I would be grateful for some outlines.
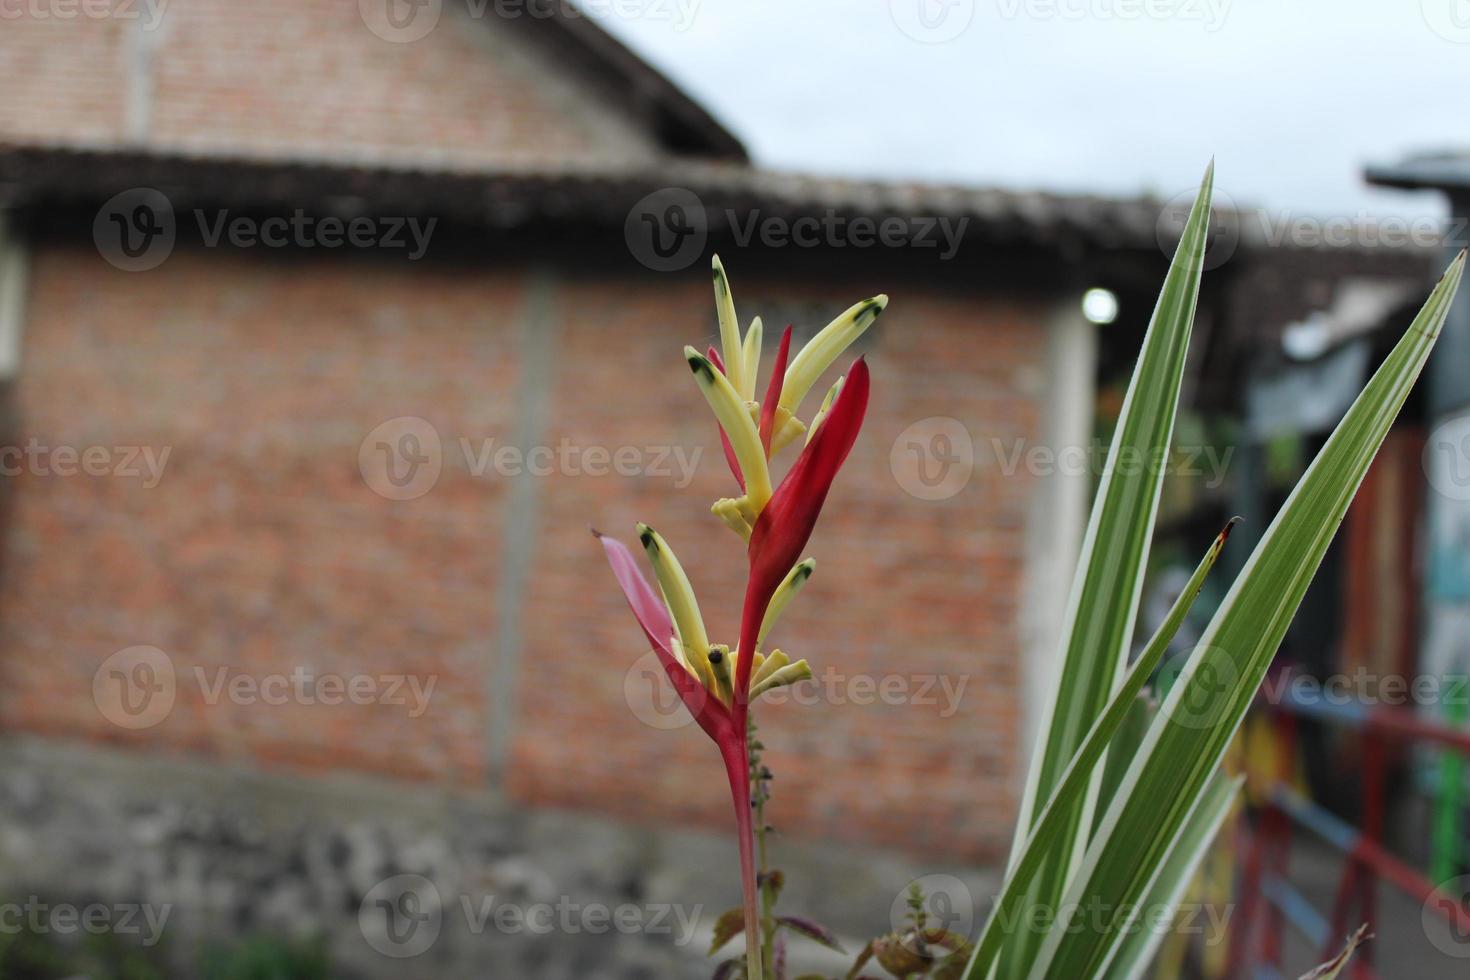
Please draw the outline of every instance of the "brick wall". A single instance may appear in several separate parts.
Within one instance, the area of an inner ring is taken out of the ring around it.
[[[789,703],[759,711],[776,773],[776,821],[790,832],[907,844],[911,848],[993,856],[1003,844],[1014,804],[1015,737],[1019,727],[1017,631],[1027,480],[981,470],[955,498],[933,502],[917,500],[896,484],[889,451],[906,426],[930,416],[957,416],[977,438],[1035,434],[1043,335],[1027,310],[971,296],[937,300],[894,287],[895,300],[866,346],[876,383],[870,420],[830,499],[809,551],[818,561],[818,571],[771,641],[835,676],[818,687],[831,704]],[[713,638],[734,640],[743,580],[743,546],[708,513],[708,502],[733,491],[707,411],[677,357],[695,322],[713,337],[704,277],[692,274],[688,288],[651,295],[603,284],[568,289],[563,344],[578,355],[563,362],[548,439],[599,440],[613,446],[670,443],[707,449],[694,483],[682,492],[663,482],[551,478],[544,490],[543,542],[527,621],[531,660],[541,679],[526,689],[511,785],[523,795],[577,805],[595,805],[633,816],[702,823],[725,820],[728,804],[707,741],[692,731],[669,733],[630,723],[623,701],[625,665],[643,652],[636,629],[586,542],[586,523],[629,537],[635,519],[657,526],[690,570]],[[805,290],[732,272],[745,317],[761,309],[760,299],[824,305],[831,314],[882,285],[852,280]],[[868,704],[863,678],[904,683],[918,704]],[[953,718],[921,688],[932,678],[967,684]]]
[[[540,315],[531,318],[524,270],[182,248],[155,271],[130,275],[107,266],[89,244],[37,247],[11,445],[146,447],[170,452],[156,487],[126,476],[10,476],[0,612],[0,721],[5,728],[289,771],[346,770],[451,786],[501,785],[518,801],[589,809],[628,818],[724,828],[728,803],[712,748],[694,728],[665,732],[644,724],[628,702],[629,671],[646,651],[586,527],[629,536],[635,519],[657,525],[691,569],[715,637],[734,636],[742,547],[706,510],[730,485],[710,419],[679,357],[682,344],[714,334],[703,274],[602,280],[553,271]],[[783,621],[776,643],[813,663],[829,704],[777,704],[760,712],[777,778],[774,819],[788,834],[890,844],[915,851],[992,858],[1003,851],[1015,802],[1021,664],[1018,624],[1031,478],[1001,473],[988,440],[1039,439],[1045,338],[1037,308],[989,294],[937,294],[918,281],[818,280],[814,286],[732,271],[745,318],[763,309],[837,310],[884,287],[894,303],[865,344],[876,382],[870,419],[811,544],[819,572]],[[459,442],[635,449],[649,465],[666,446],[703,454],[687,489],[675,489],[675,471],[593,477],[566,465],[543,477],[471,471]],[[427,710],[417,719],[395,704],[273,704],[208,695],[219,677],[289,675],[300,668],[321,675],[433,678]],[[977,472],[955,497],[927,502],[905,492],[889,465],[894,440],[911,423],[934,415],[961,419],[977,445]],[[385,500],[364,481],[358,451],[373,427],[400,415],[428,419],[443,444],[443,473],[430,491],[414,500]],[[94,695],[94,674],[114,652],[143,643],[166,652],[178,683],[173,709],[153,726],[132,730],[113,723]],[[866,679],[897,684],[911,703],[865,705]],[[532,520],[532,549],[524,556],[507,545],[510,524]],[[966,684],[950,718],[940,683]],[[534,391],[545,391],[543,422],[527,428]],[[547,377],[524,347],[549,345]],[[508,631],[500,603],[515,599],[520,622]]]
[[[88,0],[82,3],[10,4],[0,22],[0,73],[6,80],[6,98],[0,101],[0,141],[141,147],[196,153],[429,165],[530,167],[596,163],[609,166],[650,161],[657,154],[655,140],[625,113],[626,99],[587,77],[576,61],[537,41],[537,27],[528,13],[512,21],[494,16],[496,4],[477,5],[493,13],[473,18],[453,2],[445,3],[435,28],[414,41],[385,40],[371,30],[357,0]]]
[[[360,254],[204,248],[190,237],[157,269],[132,275],[106,264],[82,231],[55,231],[35,246],[21,367],[4,447],[39,447],[43,454],[5,479],[0,587],[0,724],[12,730],[289,773],[359,772],[426,785],[502,789],[514,800],[724,829],[728,806],[713,751],[700,735],[649,715],[646,652],[586,527],[630,537],[636,519],[659,526],[692,569],[714,636],[733,640],[742,566],[741,544],[707,513],[710,500],[732,492],[710,419],[680,359],[682,344],[715,334],[704,275],[655,276],[603,260],[559,259],[533,276],[513,243],[483,241],[413,264]],[[895,304],[865,341],[877,384],[870,420],[811,545],[820,569],[774,641],[813,664],[819,683],[760,712],[778,779],[774,820],[788,832],[990,859],[1003,852],[1014,807],[1022,706],[1020,610],[1033,486],[1025,473],[1003,476],[988,440],[1041,439],[1045,331],[1042,305],[995,291],[939,289],[936,269],[881,283],[773,258],[732,268],[743,313],[812,329],[855,300],[887,289]],[[449,1],[433,31],[401,44],[374,34],[357,0],[92,0],[19,6],[0,23],[0,141],[465,168],[650,165],[664,151],[618,93],[533,18],[472,17]],[[909,424],[943,415],[963,421],[981,462],[965,489],[943,500],[920,500],[895,478],[889,454]],[[395,501],[364,474],[379,446],[400,446],[402,416],[425,419],[443,472],[424,496]],[[378,685],[365,704],[304,704],[297,685],[305,678],[364,678]],[[572,452],[547,475],[517,476],[495,465],[495,450]],[[165,674],[174,687],[156,716],[128,716],[115,691],[152,689]],[[46,451],[100,452],[107,475],[58,476]],[[588,452],[633,453],[632,475],[587,475]],[[678,489],[681,461],[694,459],[689,487]],[[134,446],[163,468],[154,482]]]

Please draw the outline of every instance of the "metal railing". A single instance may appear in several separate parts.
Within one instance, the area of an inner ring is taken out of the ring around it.
[[[1240,906],[1230,940],[1226,977],[1282,978],[1285,927],[1291,926],[1327,959],[1338,953],[1346,936],[1361,922],[1378,927],[1378,883],[1383,882],[1445,919],[1459,936],[1470,937],[1470,907],[1461,896],[1444,893],[1429,877],[1389,851],[1383,843],[1387,805],[1386,780],[1394,749],[1426,744],[1470,756],[1470,733],[1437,724],[1401,707],[1331,702],[1307,698],[1282,684],[1283,695],[1276,701],[1261,700],[1262,710],[1272,718],[1280,739],[1277,772],[1252,774],[1266,778],[1255,828],[1245,838],[1238,890]],[[1299,722],[1305,718],[1362,735],[1361,827],[1354,826],[1301,794],[1292,785],[1290,768],[1295,758]],[[1331,910],[1324,914],[1288,879],[1291,840],[1297,830],[1311,833],[1346,859]],[[1361,980],[1378,977],[1371,942],[1355,955],[1348,974]]]

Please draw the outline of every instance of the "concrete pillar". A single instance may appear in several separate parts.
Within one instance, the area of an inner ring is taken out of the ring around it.
[[[1089,473],[1067,473],[1061,468],[1040,482],[1028,520],[1026,565],[1021,630],[1021,683],[1023,711],[1018,778],[1024,783],[1025,771],[1045,720],[1059,665],[1062,620],[1087,522],[1092,483]],[[1042,437],[1044,444],[1056,450],[1087,445],[1093,433],[1097,353],[1097,327],[1082,317],[1080,295],[1069,295],[1054,307],[1047,322],[1048,344]]]
[[[496,618],[495,640],[486,673],[486,734],[487,773],[493,788],[502,786],[516,729],[525,640],[524,607],[537,535],[541,479],[527,470],[511,477],[505,505],[498,581],[495,598]],[[555,275],[547,269],[529,271],[525,296],[518,318],[521,371],[516,400],[518,424],[508,444],[529,448],[544,443],[554,377],[557,324],[554,305]]]
[[[28,288],[29,254],[26,243],[21,239],[11,216],[0,209],[0,384],[13,381],[19,370],[25,315],[26,296]]]

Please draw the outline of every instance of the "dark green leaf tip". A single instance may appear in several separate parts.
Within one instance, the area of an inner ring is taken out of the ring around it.
[[[692,372],[707,382],[713,382],[714,378],[713,366],[703,355],[693,354],[688,356],[688,362]]]

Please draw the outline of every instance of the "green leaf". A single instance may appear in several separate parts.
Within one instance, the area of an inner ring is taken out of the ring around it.
[[[1089,792],[1098,763],[1124,722],[1136,714],[1140,693],[1172,642],[1220,555],[1236,521],[1232,520],[1213,542],[1182,591],[1085,740],[1031,834],[994,903],[994,910],[971,958],[967,974],[972,980],[986,976],[1008,938],[1027,932],[1023,914],[1029,885],[1062,835],[1070,831],[1066,820],[1083,794]],[[1013,962],[1005,961],[1006,970],[1016,967]]]
[[[1203,264],[1213,182],[1212,162],[1192,208],[1155,309],[1123,406],[1087,529],[1063,625],[1057,690],[1048,707],[1041,741],[1031,767],[1011,859],[1013,865],[1047,801],[1051,799],[1090,728],[1106,707],[1126,664],[1142,590],[1143,573],[1164,476],[1163,460],[1171,440]],[[1058,836],[1032,883],[1030,903],[1047,908],[1056,907],[1076,867],[1094,820],[1097,778],[1091,791],[1068,803],[1064,818],[1066,832]],[[1032,930],[1013,934],[1003,960],[1005,976],[1022,976],[1041,938]]]
[[[1124,938],[1107,974],[1108,980],[1139,980],[1151,964],[1165,936],[1170,932],[1184,894],[1204,857],[1230,812],[1244,778],[1231,778],[1218,771],[1186,822],[1144,904],[1148,919]]]
[[[1353,404],[1267,531],[1219,608],[1161,708],[1105,815],[1059,908],[1066,912],[1046,937],[1031,970],[1031,977],[1089,977],[1104,973],[1138,904],[1151,888],[1185,822],[1241,722],[1303,596],[1360,483],[1438,337],[1465,266],[1464,252],[1454,261],[1411,326]],[[1114,917],[1105,929],[1076,922],[1075,910],[1101,909]]]
[[[711,944],[707,955],[713,955],[735,937],[743,932],[745,923],[743,908],[733,908],[720,915],[714,926]]]
[[[1095,818],[1094,832],[1103,815],[1106,807],[1114,797],[1128,768],[1141,745],[1148,728],[1157,713],[1159,702],[1153,691],[1145,691],[1135,697],[1108,747],[1098,794],[1098,811]],[[1157,680],[1153,686],[1157,690]]]

